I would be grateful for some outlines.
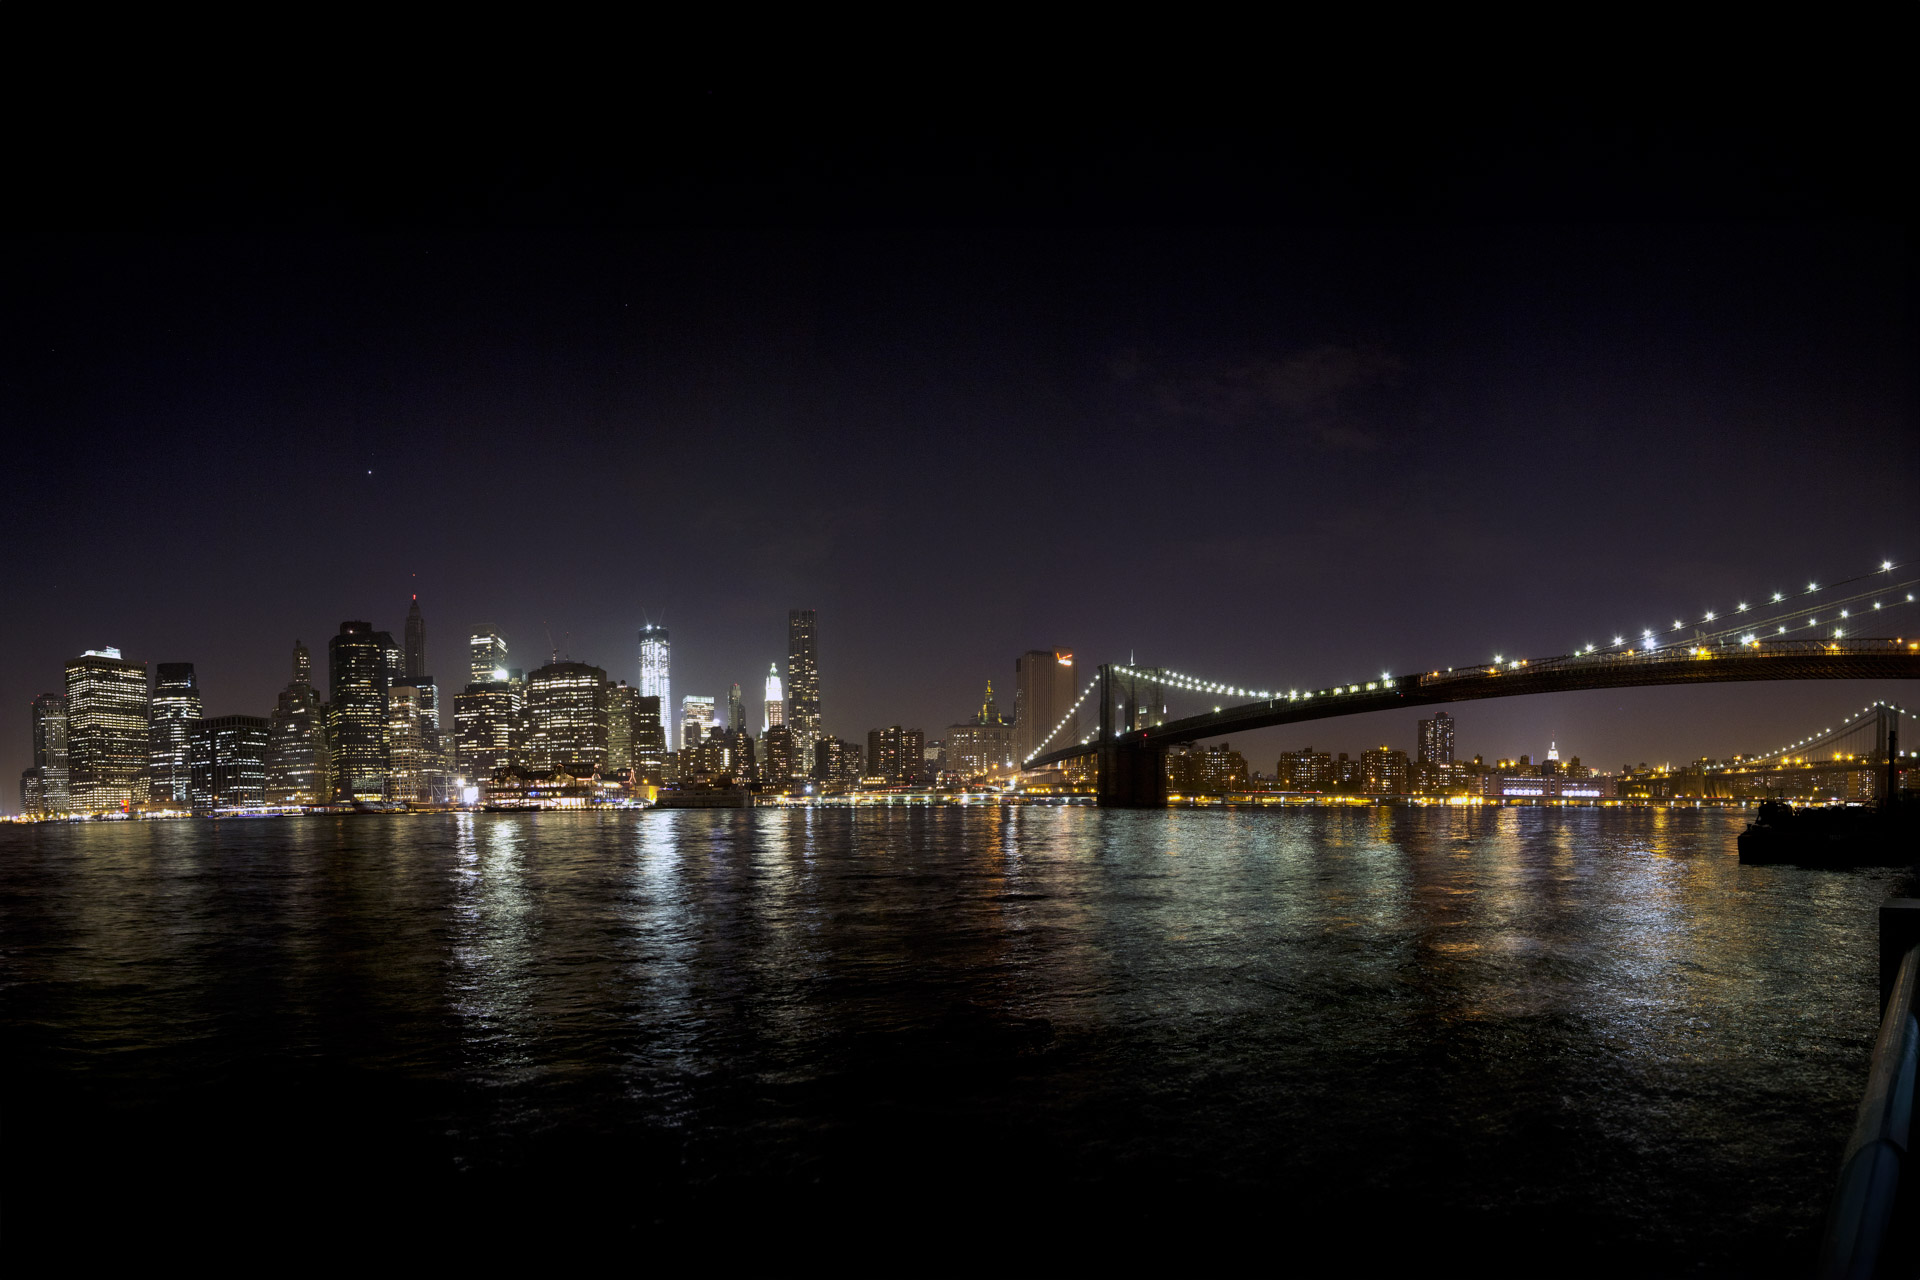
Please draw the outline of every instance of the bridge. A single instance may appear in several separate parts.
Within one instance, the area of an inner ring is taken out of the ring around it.
[[[1090,757],[1097,767],[1099,803],[1111,807],[1160,807],[1167,802],[1166,750],[1168,746],[1257,729],[1375,712],[1495,698],[1613,688],[1788,680],[1920,679],[1920,639],[1891,635],[1861,636],[1852,633],[1914,603],[1920,579],[1893,581],[1898,566],[1886,561],[1879,570],[1788,596],[1780,592],[1758,607],[1742,602],[1720,616],[1713,611],[1691,622],[1675,619],[1671,630],[1616,637],[1612,646],[1592,645],[1544,660],[1498,655],[1491,662],[1402,673],[1315,688],[1259,689],[1206,680],[1170,668],[1105,663],[1061,722],[1021,766],[1032,771]],[[1169,698],[1184,695],[1221,700],[1208,711],[1171,718]],[[1055,741],[1077,729],[1080,709],[1097,697],[1097,726],[1090,733],[1061,745]]]

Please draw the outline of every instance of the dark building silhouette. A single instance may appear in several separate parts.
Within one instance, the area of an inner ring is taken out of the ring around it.
[[[191,739],[190,788],[192,811],[199,817],[260,810],[265,804],[269,723],[265,718],[238,715],[197,720]]]
[[[34,698],[30,704],[31,765],[22,775],[22,812],[32,816],[52,816],[70,811],[68,737],[68,700],[65,694],[47,693]]]
[[[410,683],[415,683],[427,674],[425,654],[425,628],[417,597],[415,594],[411,600],[409,610],[404,627],[404,655],[403,659],[404,675]]]

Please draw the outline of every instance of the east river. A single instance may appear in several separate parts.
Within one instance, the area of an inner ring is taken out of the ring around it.
[[[1876,1027],[1875,908],[1898,874],[1739,867],[1732,846],[1743,816],[1715,811],[1340,809],[1257,812],[978,808],[352,817],[0,827],[0,1033],[4,1033],[4,1230],[10,1249],[269,1250],[275,1266],[325,1250],[524,1251],[697,1242],[716,1257],[758,1247],[816,1260],[859,1257],[887,1266],[1171,1252],[1197,1268],[1220,1247],[1263,1249],[1261,1268],[1369,1270],[1407,1257],[1484,1272],[1800,1273],[1809,1268]]]

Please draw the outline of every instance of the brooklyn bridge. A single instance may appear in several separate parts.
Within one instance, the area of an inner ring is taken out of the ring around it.
[[[1314,688],[1257,688],[1204,679],[1172,668],[1103,663],[1070,711],[1022,765],[1034,770],[1089,757],[1096,763],[1099,803],[1112,807],[1159,807],[1167,801],[1166,751],[1169,746],[1272,726],[1474,700],[1617,688],[1765,681],[1920,679],[1920,637],[1854,634],[1913,606],[1920,579],[1893,581],[1898,566],[1886,562],[1879,571],[1789,595],[1778,593],[1761,605],[1739,603],[1725,614],[1674,620],[1672,626],[1546,658],[1494,655],[1490,662],[1397,673]],[[1090,699],[1097,706],[1097,725],[1077,739],[1081,710]],[[1176,715],[1175,705],[1197,701],[1214,703],[1208,710]]]

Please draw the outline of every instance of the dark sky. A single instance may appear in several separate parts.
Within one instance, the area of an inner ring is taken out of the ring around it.
[[[1778,587],[1920,556],[1920,437],[1913,429],[1912,251],[1885,138],[1817,115],[1725,121],[1568,118],[1362,126],[1308,146],[1276,132],[1070,121],[1026,130],[848,115],[788,122],[724,102],[617,157],[472,138],[415,156],[297,138],[265,161],[219,145],[162,155],[138,132],[118,145],[124,180],[43,181],[5,236],[0,407],[11,454],[9,604],[0,621],[0,775],[9,812],[28,753],[26,705],[80,649],[112,643],[139,660],[195,662],[210,714],[268,712],[296,636],[316,651],[347,617],[399,632],[410,592],[422,597],[435,675],[459,683],[468,624],[493,620],[528,669],[554,644],[631,682],[643,609],[673,632],[675,693],[757,692],[793,606],[819,609],[825,724],[842,737],[895,721],[939,735],[993,678],[1009,711],[1014,655],[1042,645],[1281,687],[1568,648]],[[1768,747],[1899,687],[1793,685],[1575,695],[1459,708],[1461,748],[1494,756],[1560,747],[1604,765]],[[1265,771],[1281,747],[1412,746],[1411,714],[1266,732],[1247,744]],[[51,180],[67,162],[45,151],[29,159]]]

